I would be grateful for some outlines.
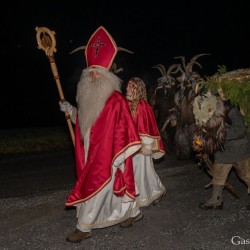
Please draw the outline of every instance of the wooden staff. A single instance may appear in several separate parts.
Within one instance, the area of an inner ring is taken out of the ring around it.
[[[60,101],[64,102],[65,100],[60,82],[57,68],[53,54],[53,53],[57,51],[56,48],[55,32],[48,29],[49,28],[43,27],[36,27],[36,33],[37,31],[36,37],[38,45],[38,49],[40,49],[44,50],[46,55],[49,59],[49,60],[54,77],[59,93],[60,97]],[[70,116],[66,110],[65,112],[65,116],[70,132],[73,143],[75,146],[75,141],[73,128],[71,123]]]

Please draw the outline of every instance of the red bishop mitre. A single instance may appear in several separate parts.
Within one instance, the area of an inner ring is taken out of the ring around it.
[[[113,63],[113,61],[117,53],[118,49],[118,48],[113,38],[103,26],[100,26],[93,34],[89,40],[85,50],[86,61],[88,67],[99,67],[103,68],[110,69]]]

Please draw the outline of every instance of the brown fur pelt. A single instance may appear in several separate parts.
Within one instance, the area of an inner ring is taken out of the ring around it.
[[[224,141],[226,134],[225,120],[226,114],[226,110],[223,102],[218,96],[215,109],[212,114],[210,118],[206,121],[202,121],[197,122],[197,116],[196,119],[196,123],[193,141],[193,147],[196,151],[200,152],[202,151],[212,156],[214,152],[221,149],[224,143]],[[212,111],[208,109],[208,113]]]
[[[181,90],[176,94],[175,98],[175,102],[177,111],[177,116],[176,131],[174,139],[177,159],[189,159],[192,155],[193,148],[192,147],[192,141],[194,133],[194,127],[195,121],[192,106],[193,99],[195,98],[195,94],[192,88],[185,87],[187,88],[183,89],[179,89]]]

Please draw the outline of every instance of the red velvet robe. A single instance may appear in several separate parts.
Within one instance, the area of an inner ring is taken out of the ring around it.
[[[133,117],[135,123],[137,127],[139,135],[142,136],[147,136],[155,139],[157,147],[156,147],[152,150],[155,152],[161,152],[165,155],[165,151],[157,124],[155,118],[153,111],[151,107],[146,101],[142,100],[138,103],[137,110],[137,115]]]
[[[75,185],[68,198],[65,205],[67,206],[71,206],[89,199],[99,192],[110,182],[112,174],[112,165],[116,159],[124,153],[125,168],[123,174],[119,169],[116,175],[117,181],[115,181],[114,193],[121,196],[126,193],[129,197],[134,198],[135,192],[134,176],[131,155],[140,148],[141,142],[137,130],[130,114],[128,105],[121,93],[115,91],[108,99],[103,109],[95,123],[91,128],[90,135],[90,140],[88,154],[88,159],[84,159],[85,154],[84,149],[84,142],[80,134],[79,124],[77,118],[75,129],[75,152],[77,179]]]

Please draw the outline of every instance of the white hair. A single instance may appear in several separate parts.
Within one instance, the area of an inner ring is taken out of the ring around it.
[[[83,70],[82,74],[78,83],[77,89],[76,100],[78,107],[78,114],[79,126],[83,137],[90,127],[94,124],[96,120],[99,116],[107,100],[111,94],[115,91],[121,92],[121,80],[114,74],[106,69],[100,68],[87,68]],[[95,79],[91,78],[91,71],[97,71],[101,76]]]

